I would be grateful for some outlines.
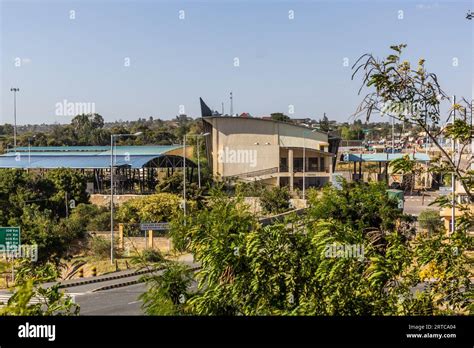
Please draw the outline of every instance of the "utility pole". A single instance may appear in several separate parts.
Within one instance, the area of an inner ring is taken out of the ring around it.
[[[222,111],[221,115],[224,116],[224,102],[220,103],[222,104]]]
[[[230,115],[233,116],[233,94],[231,90],[230,95]]]
[[[14,96],[14,146],[15,150],[17,146],[17,130],[16,113],[16,94],[19,90],[19,88],[11,88],[10,90],[13,92]]]

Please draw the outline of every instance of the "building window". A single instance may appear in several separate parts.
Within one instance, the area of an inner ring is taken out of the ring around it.
[[[288,159],[286,158],[280,158],[280,172],[288,172]]]
[[[296,172],[302,172],[303,170],[303,158],[294,158],[293,165],[295,173]]]
[[[280,180],[280,187],[289,187],[289,178],[287,177],[281,177]]]
[[[317,172],[318,170],[318,158],[314,157],[312,157],[307,159],[308,161],[308,171],[311,172]]]

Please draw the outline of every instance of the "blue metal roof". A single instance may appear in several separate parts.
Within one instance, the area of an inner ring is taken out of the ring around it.
[[[430,158],[428,154],[422,153],[410,154],[404,153],[397,153],[393,154],[385,153],[375,153],[373,154],[344,154],[343,161],[348,162],[389,162],[403,157],[409,155],[412,160],[414,159],[420,162],[429,162]]]
[[[61,168],[84,169],[91,169],[110,168],[110,156],[38,156],[19,155],[21,156],[0,156],[0,168],[13,168],[28,169],[41,168],[46,169]],[[132,168],[141,168],[148,162],[162,156],[152,155],[141,156],[143,155],[124,156],[118,155],[113,166],[129,166]]]
[[[110,168],[110,146],[57,146],[51,147],[18,147],[1,156],[0,154],[0,168],[15,168],[28,169],[40,168],[49,169],[58,168],[91,169]],[[182,145],[170,145],[166,146],[118,146],[114,148],[115,161],[114,166],[129,166],[132,168],[141,168],[150,161],[165,155],[170,151],[177,149],[182,148]]]
[[[77,156],[99,155],[110,156],[110,146],[52,146],[50,147],[31,147],[30,149],[27,147],[18,147],[15,149],[9,149],[5,156],[15,156],[16,153],[45,156],[43,155],[68,156],[72,155]],[[134,155],[160,155],[176,149],[182,148],[182,145],[167,145],[163,146],[114,146],[114,153],[118,155],[123,155],[127,154]]]

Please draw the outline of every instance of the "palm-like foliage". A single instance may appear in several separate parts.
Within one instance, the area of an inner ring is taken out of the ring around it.
[[[201,263],[202,269],[197,273],[198,289],[186,303],[186,313],[202,315],[402,315],[462,312],[468,307],[467,294],[469,280],[463,251],[467,244],[466,240],[457,239],[459,253],[453,254],[451,248],[440,232],[427,236],[415,236],[409,219],[404,217],[387,195],[384,187],[376,184],[351,186],[350,192],[345,184],[342,190],[326,189],[319,195],[311,195],[309,212],[305,217],[289,216],[286,221],[262,228],[251,214],[241,208],[241,201],[227,197],[221,192],[214,191],[205,210],[197,211],[185,218],[181,215],[173,222],[171,233],[175,244],[193,253],[196,261]],[[357,246],[364,252],[360,255],[328,255],[328,245]],[[431,274],[427,270],[432,265],[444,271],[437,274]],[[320,205],[330,203],[326,210]],[[150,307],[154,303],[150,296]]]

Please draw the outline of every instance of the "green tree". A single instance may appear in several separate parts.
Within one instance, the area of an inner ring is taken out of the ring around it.
[[[38,262],[42,264],[51,261],[58,265],[63,257],[71,257],[71,247],[74,242],[85,238],[85,224],[72,219],[60,218],[65,216],[65,190],[71,191],[71,196],[79,200],[87,200],[82,179],[75,174],[60,170],[52,172],[44,177],[19,170],[2,169],[0,173],[0,220],[1,226],[19,226],[21,230],[21,239],[23,244],[38,244]]]
[[[436,210],[432,210],[428,209],[421,212],[418,218],[419,226],[424,229],[425,229],[430,233],[436,233],[441,232],[445,229],[444,228],[439,212]]]
[[[373,113],[386,115],[404,123],[409,123],[420,127],[428,136],[431,142],[441,152],[443,164],[438,167],[441,173],[453,173],[463,187],[470,200],[474,201],[474,171],[469,169],[469,165],[462,166],[462,155],[455,160],[438,141],[440,124],[445,123],[453,117],[453,113],[457,112],[457,121],[444,129],[445,136],[450,138],[460,143],[459,154],[469,145],[472,134],[472,130],[469,125],[468,112],[472,109],[472,105],[463,98],[464,105],[457,103],[452,106],[448,116],[444,117],[442,113],[442,103],[451,103],[447,94],[442,90],[436,74],[428,72],[425,67],[425,60],[421,58],[414,69],[411,63],[401,58],[403,50],[407,48],[405,44],[391,46],[393,53],[381,60],[376,58],[371,54],[366,54],[360,57],[353,67],[354,69],[353,77],[360,72],[362,73],[362,84],[359,93],[366,87],[374,90],[368,92],[355,113],[366,116],[368,121]]]
[[[149,290],[140,296],[143,301],[143,307],[148,315],[178,315],[186,313],[186,302],[191,295],[189,293],[189,287],[192,282],[192,272],[188,266],[175,262],[171,262],[167,261],[165,270],[160,273],[160,274],[145,278],[150,286]],[[163,265],[158,266],[162,267]]]
[[[397,220],[402,219],[409,220],[409,217],[403,215],[397,206],[397,201],[388,197],[386,191],[386,187],[384,183],[350,183],[344,180],[342,183],[342,191],[330,186],[324,187],[321,191],[315,190],[309,190],[308,194],[309,214],[317,219],[333,219],[346,225],[355,227],[360,230],[373,228],[381,230],[394,230]]]
[[[49,206],[53,211],[53,212],[59,216],[66,216],[66,212],[74,209],[79,204],[89,202],[89,195],[86,191],[86,179],[84,175],[78,171],[72,169],[62,168],[57,168],[59,169],[48,170],[43,178],[47,181],[44,185],[52,188],[49,199],[50,204]]]
[[[156,185],[156,189],[157,193],[165,193],[182,194],[183,190],[183,174],[179,172],[176,172],[171,175],[160,180],[158,184]],[[197,184],[186,179],[186,197],[192,199],[197,199],[201,195],[203,190],[199,188]],[[204,183],[204,179],[202,182]]]
[[[18,217],[10,219],[9,226],[21,226],[21,238],[23,244],[38,245],[38,262],[41,263],[51,261],[59,265],[62,259],[72,257],[71,248],[74,242],[84,239],[86,236],[85,225],[74,219],[63,219],[57,220],[53,218],[51,212],[47,210],[40,211],[38,207],[34,204],[25,207],[23,213]]]
[[[263,191],[260,197],[260,203],[263,209],[266,213],[273,214],[277,214],[282,213],[290,209],[290,195],[289,191],[287,187],[271,187],[273,188],[268,188]]]
[[[329,120],[325,114],[323,117],[323,118],[318,121],[318,129],[324,132],[330,132],[331,130],[331,128]]]
[[[103,231],[110,230],[110,211],[107,207],[103,206],[99,206],[92,204],[88,204],[80,203],[77,207],[73,209],[71,214],[70,219],[74,221],[78,221],[78,223],[86,227],[86,231]]]
[[[121,222],[130,223],[153,222],[166,222],[171,217],[175,215],[181,208],[181,197],[177,195],[169,193],[159,193],[152,195],[139,197],[131,199],[124,203],[118,208],[117,215],[117,220]]]
[[[217,190],[213,190],[206,209],[196,211],[186,216],[178,215],[172,222],[171,234],[175,246],[193,253],[195,261],[201,263],[201,270],[197,271],[198,290],[190,295],[185,307],[185,313],[201,315],[417,315],[467,313],[469,295],[464,291],[470,284],[469,273],[466,267],[466,242],[461,235],[451,236],[451,244],[446,243],[446,234],[438,233],[429,236],[413,235],[411,225],[400,219],[400,212],[382,189],[372,185],[361,185],[350,190],[346,187],[341,190],[326,190],[309,204],[316,206],[304,217],[291,216],[286,221],[262,228],[253,215],[239,208],[242,199],[230,198]],[[321,202],[336,202],[327,216],[317,207]],[[345,247],[357,247],[360,252],[352,255],[338,252]],[[412,290],[431,278],[431,285],[418,292]],[[149,296],[149,305],[162,303],[161,297]],[[353,189],[359,192],[347,199]],[[381,216],[377,220],[372,216],[377,214]],[[172,306],[169,312],[176,313]],[[356,225],[352,221],[362,221]]]
[[[39,285],[43,282],[50,281],[57,275],[57,269],[48,264],[31,267],[29,263],[23,263],[16,277],[16,285],[13,294],[5,304],[0,307],[0,316],[50,316],[54,315],[65,316],[78,315],[80,308],[70,297],[60,290],[60,284],[58,283],[50,287],[43,287]],[[39,300],[31,304],[31,299]]]
[[[404,190],[409,191],[412,193],[415,187],[415,182],[416,178],[420,178],[424,171],[424,169],[420,163],[413,159],[412,160],[408,154],[400,158],[394,160],[389,163],[392,169],[394,174],[402,174],[403,178],[402,183]]]
[[[285,115],[284,113],[278,112],[276,113],[271,113],[271,119],[276,121],[289,122],[291,120],[289,116]]]

